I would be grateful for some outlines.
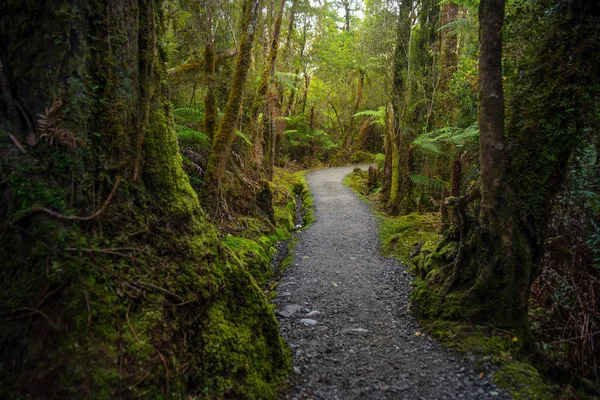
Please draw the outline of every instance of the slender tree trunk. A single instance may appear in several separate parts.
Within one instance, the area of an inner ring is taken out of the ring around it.
[[[449,96],[446,93],[448,90],[450,82],[457,66],[457,34],[447,27],[443,27],[455,21],[459,10],[458,5],[450,1],[443,3],[441,7],[441,23],[440,42],[441,64],[439,87],[439,91],[441,94],[441,99],[438,110],[439,115],[446,118],[451,114],[453,105],[450,102]],[[438,119],[438,121],[443,121],[443,119]]]
[[[504,150],[504,101],[502,79],[502,29],[504,18],[504,12],[505,0],[482,0],[479,7],[480,29],[479,35],[480,39],[479,73],[478,88],[478,115],[480,143],[481,193],[482,197],[480,221],[489,228],[497,220],[495,212],[498,208],[498,202],[501,198],[500,193],[503,184],[506,171],[506,164]]]
[[[386,121],[384,141],[384,150],[385,154],[384,167],[382,181],[382,199],[386,204],[389,203],[392,184],[393,147],[394,143],[395,122],[393,105],[390,103],[386,111]]]
[[[348,126],[346,130],[348,137],[346,143],[348,149],[352,148],[354,136],[354,122],[355,118],[354,116],[358,111],[362,102],[364,89],[365,71],[359,68],[358,73],[356,88],[356,96],[354,105]]]
[[[212,7],[210,3],[207,3],[207,18],[206,25],[207,39],[205,44],[204,59],[204,79],[207,91],[204,100],[204,132],[210,139],[214,138],[218,119],[218,113],[215,92],[216,59],[214,38],[212,35]]]
[[[205,179],[207,200],[206,204],[213,216],[217,216],[222,211],[223,203],[221,188],[222,175],[225,170],[228,155],[236,135],[237,121],[241,110],[242,96],[251,61],[251,55],[259,11],[260,0],[245,0],[243,9],[242,34],[240,42],[240,50],[237,57],[234,76],[229,96],[225,108],[223,117],[220,123],[214,139],[206,170]]]
[[[391,213],[396,213],[400,211],[400,204],[402,199],[401,192],[401,184],[405,179],[402,172],[405,163],[401,162],[401,148],[403,144],[406,145],[405,141],[406,134],[403,120],[406,106],[405,95],[407,74],[409,45],[411,27],[410,24],[410,4],[403,2],[400,7],[397,31],[396,46],[394,54],[394,63],[392,97],[393,113],[395,120],[394,126],[395,131],[391,140],[392,165],[391,168],[392,174],[389,200],[387,206]]]
[[[276,93],[276,84],[275,80],[276,66],[281,28],[286,0],[281,0],[278,13],[276,17],[268,60],[267,69],[268,73],[267,77],[268,87],[265,103],[266,107],[265,114],[269,116],[269,122],[264,124],[266,128],[263,133],[264,142],[265,144],[263,166],[266,172],[267,180],[273,181],[275,154],[275,142],[276,126],[275,119],[280,115],[280,109]]]

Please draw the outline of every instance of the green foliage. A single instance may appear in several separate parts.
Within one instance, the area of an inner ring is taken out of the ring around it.
[[[320,129],[311,129],[309,121],[306,115],[302,114],[294,116],[286,117],[287,125],[289,129],[284,132],[285,136],[284,144],[289,150],[291,158],[300,161],[307,158],[310,160],[320,153],[337,148],[338,144],[333,141],[326,132]]]
[[[176,108],[172,110],[176,122],[182,125],[194,124],[199,125],[203,124],[204,117],[204,113],[203,109],[199,108],[185,107],[180,108]]]
[[[299,79],[300,81],[300,76],[297,74],[286,72],[281,72],[277,71],[276,74],[277,83],[286,89],[293,90],[298,90],[297,86]]]
[[[385,154],[379,153],[375,155],[375,164],[380,172],[382,172],[384,168],[385,160]]]
[[[376,110],[367,110],[354,114],[355,117],[360,116],[366,116],[371,117],[372,121],[371,122],[372,125],[376,125],[381,127],[385,127],[386,110],[385,106],[381,106]]]
[[[409,177],[413,184],[422,188],[426,189],[439,191],[449,187],[449,182],[444,182],[438,179],[427,177],[429,176],[409,173]]]
[[[459,148],[478,143],[479,133],[477,123],[474,123],[463,129],[456,127],[446,127],[418,136],[412,143],[412,145],[424,152],[437,156],[442,155],[443,144],[449,144]]]

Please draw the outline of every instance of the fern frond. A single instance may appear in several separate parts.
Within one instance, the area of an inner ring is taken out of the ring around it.
[[[251,140],[242,132],[238,130],[236,132],[237,137],[240,137],[247,145],[251,146],[252,144]]]
[[[425,175],[409,173],[409,178],[414,185],[422,187],[435,190],[442,190],[450,186],[450,184],[441,180],[437,179],[433,179]]]
[[[190,146],[210,147],[212,140],[208,136],[203,133],[181,125],[176,124],[175,127],[178,138],[181,145]]]
[[[280,72],[276,72],[275,76],[277,80],[278,83],[285,88],[292,90],[296,90],[297,88],[297,82],[300,78],[299,75],[292,73]]]
[[[361,116],[377,117],[381,117],[384,116],[385,112],[385,110],[384,109],[382,114],[381,110],[366,110],[364,111],[359,112],[355,114],[354,113],[354,117]]]
[[[178,108],[173,110],[173,114],[177,123],[184,125],[184,124],[197,123],[202,123],[204,119],[204,111],[198,108],[187,107]]]

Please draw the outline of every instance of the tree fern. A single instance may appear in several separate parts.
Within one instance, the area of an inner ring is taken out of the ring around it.
[[[414,147],[426,153],[436,156],[441,154],[444,144],[450,144],[456,147],[462,147],[472,143],[476,143],[479,137],[478,125],[475,123],[464,129],[456,127],[446,127],[430,132],[418,136],[412,143]]]

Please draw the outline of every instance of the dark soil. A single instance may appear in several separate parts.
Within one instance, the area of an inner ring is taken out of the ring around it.
[[[376,219],[369,207],[342,183],[344,176],[351,172],[353,166],[314,171],[307,176],[314,200],[316,222],[308,229],[300,232],[293,264],[284,274],[275,300],[281,332],[291,347],[295,371],[291,389],[286,398],[291,399],[459,399],[510,399],[506,393],[491,384],[487,376],[461,357],[441,348],[439,344],[422,332],[409,309],[410,278],[404,265],[380,255],[380,244]]]

